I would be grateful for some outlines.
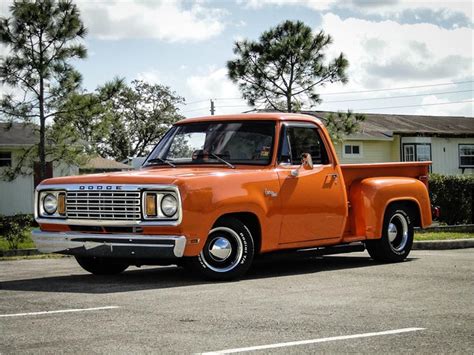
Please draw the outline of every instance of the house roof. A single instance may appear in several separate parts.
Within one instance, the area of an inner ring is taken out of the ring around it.
[[[93,157],[85,164],[80,167],[81,169],[90,170],[127,170],[132,169],[132,167],[128,165],[121,163],[111,159],[108,159],[100,157]]]
[[[446,136],[474,136],[474,117],[448,116],[405,115],[387,114],[378,114],[364,113],[366,119],[360,124],[361,128],[360,132],[349,137],[356,140],[358,137],[362,139],[390,139],[394,134],[407,135]],[[313,115],[324,120],[324,116],[330,112],[324,111],[305,111],[304,113]]]
[[[0,122],[0,146],[29,146],[38,143],[39,139],[38,135],[35,131],[35,127],[29,124],[19,123],[16,122],[12,123]]]

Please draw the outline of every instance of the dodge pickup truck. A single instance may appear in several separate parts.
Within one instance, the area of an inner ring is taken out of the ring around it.
[[[415,226],[424,227],[431,224],[431,209],[427,186],[427,179],[430,162],[391,163],[340,165],[326,128],[319,119],[308,115],[280,113],[259,113],[183,119],[172,126],[151,152],[140,169],[133,171],[52,178],[45,180],[35,189],[35,217],[41,229],[32,232],[39,251],[73,255],[84,269],[94,274],[114,274],[122,272],[130,265],[183,265],[197,271],[207,279],[228,280],[240,277],[246,273],[255,258],[261,254],[285,250],[328,253],[366,249],[374,260],[382,262],[399,262],[407,258],[412,246]]]

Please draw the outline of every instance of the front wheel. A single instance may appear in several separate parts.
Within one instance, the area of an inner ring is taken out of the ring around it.
[[[113,275],[118,274],[122,272],[130,266],[127,264],[116,262],[112,259],[101,258],[91,257],[75,257],[80,266],[85,270],[95,275]]]
[[[231,280],[243,276],[249,268],[253,260],[254,254],[254,243],[253,238],[249,230],[240,220],[233,218],[224,218],[217,223],[209,233],[207,240],[200,254],[196,257],[188,258],[188,264],[192,270],[199,272],[205,278],[211,280]]]
[[[371,257],[375,260],[385,262],[396,262],[403,261],[408,255],[412,247],[414,234],[413,221],[413,215],[412,210],[402,205],[395,205],[389,207],[385,213],[384,220],[382,238],[377,240],[367,240],[366,245],[367,249]]]

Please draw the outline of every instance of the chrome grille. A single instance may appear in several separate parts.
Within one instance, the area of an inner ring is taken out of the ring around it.
[[[66,210],[68,218],[81,219],[100,219],[123,220],[141,220],[141,200],[139,191],[95,191],[67,191],[66,200]]]

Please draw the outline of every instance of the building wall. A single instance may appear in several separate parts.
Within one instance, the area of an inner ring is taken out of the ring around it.
[[[395,135],[393,141],[359,141],[347,140],[342,143],[335,145],[336,152],[341,163],[347,164],[364,163],[395,162],[403,160],[401,150],[404,144],[431,144],[432,173],[452,175],[461,174],[474,174],[474,169],[470,168],[463,169],[459,168],[459,144],[474,144],[474,138],[455,138],[433,137],[402,137]],[[343,154],[343,145],[346,144],[361,144],[362,149],[362,153],[360,157],[348,157]]]
[[[22,213],[33,214],[34,194],[34,179],[32,174],[18,176],[12,181],[8,181],[0,180],[0,214],[7,215],[12,215]],[[53,165],[53,176],[61,176],[74,175],[78,173],[78,169],[79,168],[61,163]],[[17,163],[20,152],[9,149],[2,149],[2,151],[12,151],[12,156],[13,164]]]
[[[348,140],[335,145],[336,152],[341,163],[346,164],[369,163],[375,163],[399,161],[399,141],[368,141],[370,140],[362,141],[356,141]],[[361,155],[357,157],[353,157],[343,154],[343,148],[344,144],[360,144],[361,150]]]
[[[8,181],[0,180],[0,214],[5,215],[11,215],[19,213],[33,213],[34,188],[33,175],[21,175],[16,177],[13,181]],[[8,151],[12,152],[12,165],[16,164],[20,154],[20,150],[2,149],[2,151]],[[4,169],[4,168],[0,166],[0,175]]]
[[[432,172],[436,173],[453,175],[456,174],[463,174],[463,170],[459,168],[459,144],[474,144],[474,138],[447,138],[431,137],[432,155],[432,159],[433,163],[432,168]],[[469,169],[464,169],[464,174],[474,174],[474,169]]]

